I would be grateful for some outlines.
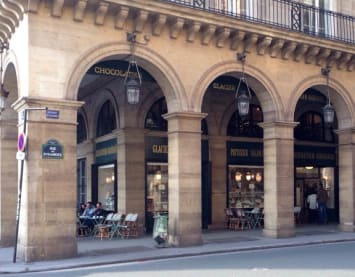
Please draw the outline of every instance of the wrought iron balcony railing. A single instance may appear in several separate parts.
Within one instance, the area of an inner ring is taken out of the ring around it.
[[[239,19],[263,24],[309,35],[350,44],[355,44],[355,18],[351,16],[322,9],[312,6],[290,0],[158,0],[162,2],[168,2],[172,4],[188,7]]]

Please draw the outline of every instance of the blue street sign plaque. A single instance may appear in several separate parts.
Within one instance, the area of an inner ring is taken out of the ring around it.
[[[59,110],[46,110],[46,118],[57,119],[59,119]]]

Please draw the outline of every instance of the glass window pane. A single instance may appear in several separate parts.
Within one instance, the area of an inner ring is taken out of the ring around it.
[[[151,164],[153,163],[147,165],[147,212],[156,213],[167,213],[168,211],[168,164]]]
[[[110,211],[114,211],[115,196],[114,191],[115,176],[114,171],[114,164],[110,164],[108,165],[100,166],[98,169],[98,201],[101,202],[104,209]]]
[[[229,166],[229,208],[264,208],[264,202],[263,167],[245,167]]]
[[[325,168],[321,168],[321,181],[325,190],[326,190],[328,194],[328,198],[327,207],[331,209],[334,209],[335,207],[334,186],[334,168],[332,167],[329,167]]]

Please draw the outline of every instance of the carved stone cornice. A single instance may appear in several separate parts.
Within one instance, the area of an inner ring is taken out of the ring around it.
[[[103,25],[108,11],[109,5],[107,2],[100,2],[96,10],[95,23],[97,25]]]
[[[323,48],[323,50],[322,48],[316,58],[316,63],[318,66],[322,66],[325,62],[328,57],[331,53],[331,51],[332,50],[328,49]]]
[[[73,17],[75,21],[79,21],[79,22],[83,20],[84,16],[85,10],[86,9],[88,0],[78,0],[74,8],[74,13]]]
[[[311,46],[308,50],[305,55],[305,63],[308,64],[312,63],[315,59],[317,55],[318,55],[320,51],[320,47],[316,46]]]
[[[337,51],[332,51],[332,52],[328,58],[327,61],[327,66],[329,67],[333,67],[333,66],[338,60],[341,57],[342,53],[343,52]]]
[[[134,30],[137,32],[142,32],[145,25],[148,19],[149,13],[149,12],[143,10],[139,10],[136,14],[135,18],[134,19]]]
[[[170,37],[173,39],[177,39],[179,35],[182,30],[185,20],[181,18],[175,18],[171,20],[170,29]]]
[[[309,45],[305,44],[298,44],[295,51],[294,56],[294,60],[297,62],[301,61],[302,57],[304,57],[305,53],[308,51]]]
[[[260,55],[264,55],[267,49],[268,49],[272,42],[272,37],[267,36],[262,38],[258,41],[256,48],[258,54]]]
[[[259,36],[257,34],[251,33],[249,35],[248,33],[244,42],[244,48],[246,52],[250,52],[252,47],[255,46],[255,45],[258,40]]]
[[[285,43],[283,48],[281,54],[282,59],[287,60],[289,59],[294,52],[297,46],[297,43],[292,41],[289,41]]]
[[[348,62],[347,66],[347,70],[349,71],[353,71],[355,67],[355,56],[353,56],[351,60]]]
[[[194,42],[196,34],[198,33],[201,27],[201,23],[193,21],[188,24],[187,31],[187,36],[186,40],[189,42]]]
[[[64,0],[53,0],[52,11],[52,16],[55,17],[61,17],[63,12]]]
[[[276,58],[280,53],[285,43],[285,40],[281,39],[274,39],[270,47],[270,55],[272,58]]]
[[[231,47],[230,45],[231,50],[237,50],[239,46],[240,46],[244,39],[246,35],[246,32],[239,30],[235,30],[237,31],[232,31],[231,38],[230,36],[231,43]]]
[[[342,56],[339,58],[338,63],[338,68],[339,70],[343,70],[346,69],[349,62],[353,57],[355,55],[353,55],[349,53],[342,53]]]
[[[201,43],[204,45],[208,45],[210,42],[216,30],[216,26],[214,25],[208,25],[204,27],[202,33],[202,39]]]
[[[225,27],[217,29],[216,34],[216,46],[220,48],[224,47],[225,42],[229,36],[231,31],[229,28],[223,28]]]
[[[337,41],[328,40],[324,38],[314,37],[298,32],[292,32],[263,24],[258,24],[238,18],[229,17],[219,14],[206,12],[182,5],[174,5],[168,2],[152,0],[54,0],[49,1],[41,0],[0,0],[0,43],[7,43],[23,18],[24,13],[29,13],[33,16],[42,16],[47,15],[68,20],[63,14],[73,14],[73,20],[78,22],[91,20],[92,24],[101,25],[108,29],[113,27],[105,22],[114,22],[114,28],[123,29],[128,23],[132,25],[135,32],[142,32],[150,29],[153,36],[159,36],[163,34],[162,30],[169,27],[170,39],[178,39],[182,32],[188,42],[210,46],[210,41],[216,41],[215,47],[223,47],[229,43],[231,51],[236,51],[239,47],[248,52],[253,51],[260,55],[269,54],[272,58],[292,59],[297,62],[314,63],[318,66],[332,66],[336,65],[339,70],[354,70],[354,64],[355,46]],[[40,13],[39,8],[46,11]],[[197,40],[197,36],[201,38],[201,41]],[[111,20],[106,20],[109,16]]]
[[[120,29],[122,29],[126,21],[129,14],[129,8],[127,7],[121,6],[115,17],[115,28]]]
[[[155,36],[160,36],[161,32],[163,29],[165,25],[167,20],[167,16],[163,14],[156,14],[154,18],[152,24],[152,34]]]

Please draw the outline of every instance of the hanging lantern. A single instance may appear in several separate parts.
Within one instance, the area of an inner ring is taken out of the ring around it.
[[[334,121],[335,111],[333,107],[330,103],[327,103],[323,108],[323,112],[324,122],[327,124],[333,124]]]
[[[249,113],[249,111],[250,99],[245,90],[242,90],[237,97],[237,100],[238,112],[241,117],[244,117],[248,115]]]
[[[128,104],[134,105],[139,103],[140,93],[140,84],[133,78],[131,78],[126,84],[126,92],[127,100]]]
[[[249,113],[249,107],[251,98],[251,94],[249,88],[246,78],[244,74],[244,68],[245,60],[246,56],[244,52],[243,53],[239,53],[237,54],[237,58],[242,64],[242,76],[239,80],[238,86],[237,86],[235,98],[236,98],[238,110],[240,117],[244,117],[248,115]],[[241,84],[245,83],[245,87]]]
[[[134,33],[127,33],[127,39],[131,44],[131,55],[124,83],[126,91],[126,95],[128,104],[134,105],[139,103],[140,94],[140,90],[142,82],[140,73],[139,68],[133,54],[133,50],[136,42],[136,34]],[[132,77],[135,75],[139,76],[137,77],[139,78]]]
[[[323,115],[324,123],[329,125],[333,124],[334,120],[335,113],[335,109],[333,107],[330,102],[329,83],[329,75],[330,71],[329,67],[327,67],[321,69],[321,74],[326,77],[326,82],[327,98],[328,102],[323,108]]]

